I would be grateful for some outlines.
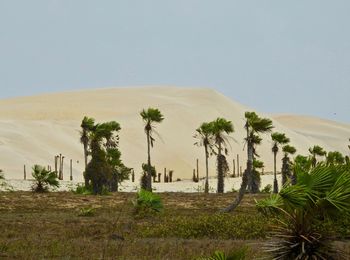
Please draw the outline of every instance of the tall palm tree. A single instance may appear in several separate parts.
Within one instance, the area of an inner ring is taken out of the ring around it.
[[[293,185],[296,184],[296,176],[291,174],[290,164],[290,160],[289,155],[295,154],[296,152],[296,148],[287,144],[288,145],[283,146],[282,151],[284,152],[284,156],[282,160],[282,186],[284,186],[286,184],[287,180],[287,176],[289,176]]]
[[[213,140],[212,135],[212,123],[207,123],[205,122],[200,125],[200,127],[196,129],[196,133],[194,137],[200,140],[194,144],[196,145],[203,146],[204,146],[205,152],[206,173],[205,188],[204,192],[207,193],[209,192],[209,185],[208,180],[209,176],[208,169],[209,149],[212,149],[212,145]]]
[[[140,113],[140,115],[143,120],[145,124],[144,130],[146,134],[147,138],[148,159],[147,162],[148,166],[147,179],[147,187],[143,187],[148,191],[152,191],[152,182],[151,163],[151,159],[150,150],[155,140],[153,136],[152,135],[154,131],[154,123],[160,123],[164,120],[164,116],[162,114],[159,109],[153,108],[148,108],[147,110],[143,109]]]
[[[91,181],[94,194],[98,194],[102,192],[103,188],[108,188],[111,178],[113,171],[115,165],[113,160],[119,160],[120,155],[117,149],[118,141],[118,136],[116,136],[116,132],[117,132],[121,129],[119,123],[113,121],[100,124],[96,124],[90,134],[89,139],[89,146],[91,150],[91,155],[92,159],[88,164],[86,172],[86,180],[87,182]]]
[[[227,137],[230,133],[234,132],[234,128],[232,122],[227,120],[223,118],[217,118],[217,119],[213,121],[209,124],[211,124],[210,130],[217,148],[217,169],[218,177],[217,192],[219,193],[223,193],[224,191],[224,179],[225,171],[228,170],[228,165],[225,157],[224,154],[227,154],[227,149],[226,147],[228,143]]]
[[[345,160],[345,158],[340,152],[336,151],[329,151],[326,157],[326,163],[329,165],[339,165],[344,164]]]
[[[89,136],[90,134],[93,130],[95,126],[95,120],[92,118],[87,117],[85,116],[82,121],[81,126],[82,129],[81,134],[80,141],[83,145],[84,151],[84,156],[85,168],[84,172],[85,186],[88,186],[88,182],[86,177],[85,179],[85,174],[87,167],[88,162]]]
[[[311,154],[312,162],[312,166],[315,167],[317,163],[317,156],[326,156],[327,152],[321,147],[318,145],[316,145],[311,148],[309,148],[309,153]]]
[[[278,193],[278,187],[276,167],[276,160],[277,154],[279,150],[279,145],[283,145],[289,143],[290,141],[290,139],[286,137],[287,136],[283,133],[282,133],[274,132],[276,133],[272,133],[271,136],[273,143],[272,151],[274,155],[274,182],[273,191],[274,193]]]
[[[255,148],[254,147],[254,143],[257,137],[261,134],[272,132],[271,131],[273,127],[271,119],[263,118],[259,117],[255,112],[246,112],[245,115],[246,120],[245,127],[247,135],[245,140],[247,144],[247,168],[243,174],[241,186],[237,196],[234,202],[226,208],[221,211],[225,212],[229,212],[235,209],[240,203],[243,198],[248,186],[249,187],[252,187],[253,177],[252,178],[253,170],[254,152]]]

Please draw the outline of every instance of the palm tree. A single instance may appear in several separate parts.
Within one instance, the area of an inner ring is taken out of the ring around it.
[[[147,187],[142,187],[148,191],[152,191],[152,174],[150,168],[151,170],[151,161],[150,148],[153,147],[153,144],[155,140],[153,136],[152,136],[154,129],[153,123],[161,123],[164,119],[164,118],[159,109],[153,108],[148,108],[147,110],[143,109],[140,113],[140,115],[143,120],[145,124],[144,130],[146,134],[147,138],[147,144],[148,158],[147,162],[148,166],[147,181]]]
[[[286,184],[287,180],[287,176],[289,176],[293,185],[296,184],[296,176],[291,174],[290,164],[290,160],[289,156],[291,153],[291,155],[296,153],[296,148],[292,146],[288,145],[284,145],[286,146],[283,146],[282,151],[284,152],[284,156],[282,160],[282,186],[284,186]]]
[[[274,259],[344,259],[339,250],[332,250],[330,241],[327,241],[327,236],[324,225],[319,225],[319,220],[327,219],[331,223],[342,216],[350,214],[350,170],[344,166],[329,166],[321,164],[306,171],[301,168],[297,168],[298,181],[296,185],[283,187],[279,194],[273,194],[268,198],[257,203],[258,210],[270,217],[274,218],[279,225],[273,231],[273,240],[266,243],[266,250],[273,254]]]
[[[38,165],[34,165],[32,169],[32,176],[34,177],[35,181],[34,186],[33,184],[32,190],[36,192],[47,192],[50,186],[55,187],[59,187],[59,183],[55,172],[47,170],[45,167]]]
[[[205,187],[205,191],[203,192],[207,193],[209,192],[209,188],[208,177],[209,179],[208,167],[209,149],[212,149],[212,141],[213,143],[212,136],[212,123],[202,123],[199,128],[196,129],[196,133],[194,137],[200,140],[194,144],[200,146],[204,146],[205,152],[206,173]]]
[[[228,151],[226,147],[228,143],[227,137],[230,133],[234,132],[234,130],[232,122],[227,120],[223,118],[218,118],[211,122],[211,126],[210,128],[213,139],[217,148],[217,168],[218,176],[217,193],[224,193],[224,176],[228,169],[228,164],[224,155],[223,151],[226,155]]]
[[[85,178],[85,173],[87,168],[88,162],[88,158],[89,140],[89,136],[91,132],[94,129],[95,125],[95,120],[92,118],[91,118],[85,116],[82,121],[81,126],[82,129],[81,134],[80,141],[83,145],[84,149],[84,153],[85,169],[84,174],[85,184],[86,188],[88,186],[88,182],[86,176]]]
[[[340,152],[336,151],[329,151],[326,157],[326,163],[329,165],[340,165],[345,163],[345,158]]]
[[[247,168],[243,174],[241,186],[237,196],[234,202],[226,208],[221,211],[225,212],[229,212],[235,209],[240,203],[243,198],[248,186],[251,190],[253,179],[253,172],[254,150],[255,150],[254,145],[256,142],[257,136],[258,138],[260,134],[272,132],[271,131],[273,127],[271,120],[266,118],[261,118],[254,112],[246,112],[245,115],[246,120],[245,127],[247,135],[245,140],[247,144]]]
[[[312,166],[315,167],[317,163],[317,161],[316,157],[319,156],[326,156],[327,152],[321,147],[317,145],[316,145],[311,148],[309,148],[309,151],[312,157],[311,156],[312,160]]]
[[[290,139],[286,137],[287,136],[283,133],[282,133],[274,132],[276,133],[272,133],[271,136],[273,143],[272,151],[274,155],[274,182],[273,191],[274,193],[278,193],[278,187],[276,167],[276,160],[277,154],[279,150],[279,145],[283,145],[289,143],[290,141]]]

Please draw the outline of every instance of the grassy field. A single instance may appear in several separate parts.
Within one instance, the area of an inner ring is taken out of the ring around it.
[[[68,192],[58,193],[36,194],[29,192],[9,192],[0,194],[0,258],[15,259],[147,259],[195,259],[200,256],[209,256],[216,250],[222,250],[227,252],[244,247],[248,248],[247,259],[255,259],[262,256],[262,243],[266,238],[270,229],[270,222],[256,211],[254,199],[261,199],[267,195],[247,195],[239,208],[233,214],[217,214],[218,210],[229,204],[236,194],[226,194],[222,195],[212,194],[164,193],[160,194],[164,204],[164,212],[156,215],[142,216],[135,215],[132,202],[136,195],[132,193],[118,193],[106,196],[91,196],[77,195]],[[339,247],[350,253],[348,243],[339,243]]]

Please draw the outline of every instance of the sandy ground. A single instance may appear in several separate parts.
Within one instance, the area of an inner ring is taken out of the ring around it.
[[[64,167],[64,177],[66,181],[69,177],[69,163],[72,159],[74,180],[82,181],[83,161],[83,148],[79,141],[80,122],[85,115],[95,118],[98,123],[114,119],[121,124],[120,139],[120,146],[124,163],[128,166],[134,168],[136,174],[140,174],[142,162],[147,160],[146,138],[143,129],[143,123],[139,115],[140,110],[149,107],[158,107],[165,116],[164,122],[156,127],[157,132],[155,145],[152,151],[152,162],[156,167],[157,171],[162,173],[164,168],[174,171],[174,178],[190,179],[198,157],[200,176],[204,175],[204,148],[192,145],[196,142],[193,137],[196,128],[203,122],[213,120],[217,117],[224,117],[233,122],[235,131],[229,139],[228,158],[232,170],[233,161],[239,153],[239,163],[244,168],[246,157],[246,151],[244,145],[244,112],[251,109],[234,101],[211,89],[195,88],[160,87],[151,87],[131,88],[111,88],[95,90],[76,91],[0,100],[0,169],[3,169],[7,179],[23,179],[23,166],[27,166],[27,175],[30,175],[30,169],[34,164],[49,165],[53,168],[54,156],[60,153],[65,156]],[[286,133],[291,139],[291,144],[295,146],[300,154],[306,154],[309,147],[315,144],[321,145],[327,150],[337,150],[343,153],[348,153],[347,145],[350,134],[350,125],[316,118],[290,115],[271,116],[259,113],[260,115],[272,118],[277,131]],[[272,142],[270,136],[266,135],[262,144],[257,150],[265,164],[265,172],[272,171],[273,157],[271,151]],[[215,159],[211,158],[209,164],[211,176],[215,176]],[[281,169],[281,152],[278,156],[278,169]]]
[[[183,180],[170,183],[152,183],[155,192],[184,192],[188,193],[197,192],[204,192],[204,186],[205,180],[200,180],[197,184],[191,180]],[[0,191],[30,191],[33,184],[33,180],[21,180],[11,179],[4,181],[0,181]],[[230,192],[234,189],[239,190],[241,183],[241,177],[232,178],[226,177],[225,180],[225,192]],[[130,192],[135,192],[140,189],[140,185],[138,181],[137,182],[125,181],[119,187],[119,191]],[[54,191],[69,191],[75,188],[78,184],[82,184],[82,182],[72,181],[60,181],[60,187]],[[261,188],[263,188],[268,184],[273,184],[273,175],[261,175]],[[215,193],[217,186],[217,178],[209,178],[209,189],[211,193]],[[278,181],[281,182],[281,177],[282,176],[278,175]]]

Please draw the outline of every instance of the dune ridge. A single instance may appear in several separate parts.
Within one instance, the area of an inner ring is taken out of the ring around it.
[[[95,118],[97,122],[112,120],[118,121],[121,125],[122,129],[120,133],[120,148],[122,152],[122,159],[126,165],[135,169],[136,177],[141,173],[141,164],[147,160],[146,138],[143,129],[143,123],[139,115],[140,110],[149,107],[158,107],[165,116],[165,121],[156,128],[161,138],[157,138],[152,154],[152,162],[160,173],[165,168],[174,170],[175,178],[191,178],[196,158],[200,159],[200,175],[204,176],[204,150],[193,145],[195,141],[193,137],[196,128],[204,121],[210,121],[220,116],[232,121],[236,132],[232,136],[228,159],[232,171],[232,161],[238,153],[240,157],[240,165],[244,168],[246,157],[244,147],[244,112],[254,110],[230,99],[214,90],[206,88],[146,87],[112,88],[73,91],[0,100],[0,167],[9,179],[23,178],[23,164],[27,166],[27,177],[33,164],[53,165],[55,155],[62,153],[66,158],[64,168],[64,178],[69,179],[69,160],[73,159],[73,176],[75,180],[82,180],[83,162],[83,149],[79,141],[80,122],[85,115]],[[271,118],[275,126],[275,131],[285,132],[300,154],[306,154],[309,147],[315,144],[319,144],[327,150],[337,150],[343,153],[348,154],[347,141],[350,136],[350,125],[317,118],[292,115],[281,115],[271,116],[257,111],[258,114]],[[273,160],[270,137],[265,135],[262,146],[258,148],[258,152],[265,163],[265,171],[271,171]],[[210,158],[210,175],[215,175],[215,158]],[[280,161],[282,154],[280,153],[278,159]]]

